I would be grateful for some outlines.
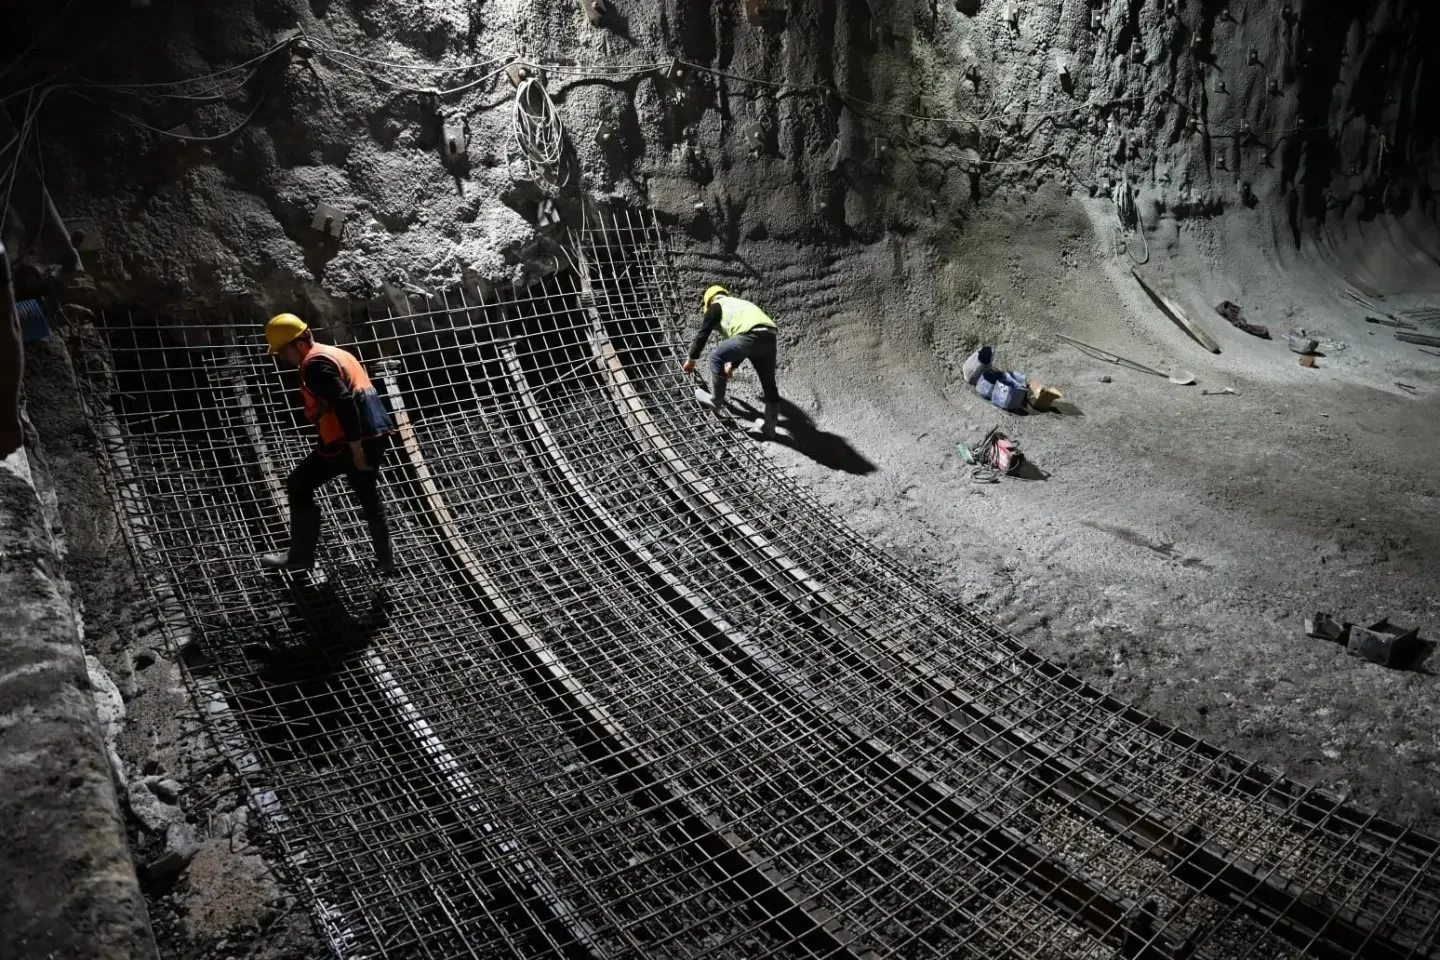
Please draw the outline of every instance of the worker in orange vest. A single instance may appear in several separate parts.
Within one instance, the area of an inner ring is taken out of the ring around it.
[[[388,575],[395,569],[385,511],[379,489],[379,475],[394,427],[390,414],[374,387],[365,368],[355,356],[340,348],[316,342],[308,325],[295,314],[283,313],[271,318],[265,329],[270,354],[299,369],[305,417],[318,428],[319,444],[291,473],[286,481],[291,513],[291,537],[288,551],[262,555],[260,564],[273,569],[306,570],[313,565],[322,519],[315,497],[315,490],[343,473],[359,501],[368,526],[380,571]]]

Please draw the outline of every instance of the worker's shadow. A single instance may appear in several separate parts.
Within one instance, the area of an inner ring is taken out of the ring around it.
[[[794,403],[781,399],[779,407],[778,429],[772,442],[789,447],[827,468],[857,475],[875,473],[878,467],[861,454],[842,437],[818,429],[811,418]],[[731,400],[731,410],[748,420],[760,419],[762,413],[752,405],[742,400]]]
[[[388,601],[383,592],[375,592],[359,600],[344,596],[332,580],[316,585],[303,577],[291,578],[287,593],[290,636],[284,640],[273,636],[270,643],[250,646],[245,652],[259,664],[261,678],[272,681],[293,681],[318,678],[341,671],[349,661],[363,653],[372,643],[376,635],[388,625]]]
[[[307,764],[317,771],[329,770],[336,754],[353,746],[349,741],[357,724],[375,723],[384,695],[376,690],[367,670],[353,666],[386,624],[385,601],[369,598],[353,607],[333,583],[315,584],[296,577],[287,591],[286,627],[274,627],[265,640],[242,645],[250,680],[232,664],[229,670],[233,681],[230,693],[255,742],[275,764]]]

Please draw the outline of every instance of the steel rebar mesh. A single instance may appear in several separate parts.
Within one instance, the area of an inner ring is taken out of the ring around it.
[[[832,586],[827,596],[848,608],[847,617],[873,636],[904,636],[906,644],[964,687],[964,697],[982,711],[1022,725],[1038,742],[1064,751],[1100,779],[1114,781],[1119,795],[1138,798],[1176,828],[1229,846],[1230,857],[1250,862],[1257,879],[1267,879],[1281,908],[1273,928],[1298,909],[1280,898],[1298,884],[1368,925],[1351,931],[1355,956],[1381,950],[1374,941],[1393,928],[1402,951],[1428,952],[1435,935],[1434,841],[1373,819],[1226,755],[1104,698],[1028,652],[980,618],[922,589],[893,561],[861,543],[735,434],[709,425],[698,430],[687,387],[676,374],[677,339],[672,320],[677,314],[662,259],[647,254],[661,243],[653,226],[632,214],[620,212],[585,237],[602,324],[631,369],[630,377],[670,444],[757,527],[788,556],[802,557],[811,574]],[[1246,955],[1270,956],[1268,944],[1249,943]],[[1254,891],[1233,890],[1238,900]]]
[[[76,356],[130,540],[178,639],[189,639],[188,674],[217,738],[245,780],[262,823],[337,955],[348,957],[546,956],[1422,957],[1436,954],[1437,872],[1435,841],[1365,815],[1172,730],[1087,688],[859,540],[742,437],[700,412],[678,370],[678,312],[660,233],[646,216],[604,212],[574,247],[579,268],[528,288],[437,296],[410,314],[368,318],[338,340],[365,360],[400,423],[383,483],[404,575],[383,584],[369,572],[364,522],[340,480],[324,497],[328,548],[311,576],[262,572],[254,555],[285,543],[286,475],[314,443],[298,412],[296,376],[265,356],[254,326],[107,315]]]

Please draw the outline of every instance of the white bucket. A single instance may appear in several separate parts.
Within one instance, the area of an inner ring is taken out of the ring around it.
[[[974,386],[984,371],[990,368],[993,360],[994,350],[992,346],[984,346],[968,357],[962,368],[963,377],[968,384]]]

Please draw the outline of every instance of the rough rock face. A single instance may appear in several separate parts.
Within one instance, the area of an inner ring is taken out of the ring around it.
[[[48,464],[23,449],[0,460],[0,608],[0,676],[5,682],[0,698],[0,815],[8,826],[0,851],[0,956],[138,958],[153,955],[152,937],[116,810],[112,773],[96,722],[92,698],[102,706],[104,725],[112,728],[123,721],[125,706],[100,665],[80,654],[79,625],[61,567]]]
[[[512,138],[512,89],[499,68],[511,58],[552,65],[545,78],[569,137],[570,181],[555,192],[570,217],[580,183],[591,196],[651,204],[702,237],[858,240],[959,231],[987,194],[1031,191],[1049,181],[1083,194],[1103,193],[1125,177],[1141,191],[1141,216],[1213,214],[1238,204],[1261,206],[1275,218],[1277,243],[1294,243],[1321,222],[1432,208],[1437,121],[1424,108],[1440,86],[1419,41],[1440,26],[1440,10],[1419,0],[1092,2],[870,0],[866,2],[669,0],[655,6],[617,1],[596,26],[574,4],[446,0],[333,4],[292,0],[230,0],[200,5],[161,0],[145,7],[99,4],[64,45],[42,43],[7,81],[17,89],[53,76],[29,149],[64,217],[95,220],[105,246],[84,256],[109,295],[134,300],[373,300],[385,284],[429,290],[554,268],[554,252],[535,225],[543,189],[525,181]],[[338,209],[344,232],[337,240],[312,226],[320,203]],[[245,69],[176,87],[113,87],[199,77],[246,62]],[[19,126],[36,96],[5,101]],[[254,61],[297,28],[309,38]],[[669,68],[673,56],[716,72]],[[89,44],[94,51],[77,67],[71,51]],[[182,141],[138,125],[205,139]]]
[[[594,26],[572,0],[151,0],[147,5],[81,0],[71,6],[31,4],[28,30],[0,30],[0,174],[9,173],[11,135],[25,147],[4,229],[38,259],[61,264],[64,252],[38,226],[42,183],[62,217],[94,222],[81,250],[102,302],[247,310],[297,309],[313,319],[395,295],[522,278],[562,263],[552,237],[537,222],[541,200],[551,195],[569,224],[581,222],[580,196],[651,206],[694,240],[679,251],[682,275],[696,287],[716,280],[761,286],[766,307],[792,324],[794,366],[836,372],[807,407],[841,395],[844,378],[885,374],[905,417],[915,418],[915,381],[956,366],[977,342],[1009,344],[1087,299],[1095,316],[1122,309],[1093,248],[1092,213],[1067,197],[1107,196],[1122,179],[1139,189],[1139,215],[1158,250],[1188,226],[1204,251],[1243,237],[1284,251],[1386,235],[1373,256],[1393,259],[1397,236],[1433,255],[1439,162],[1435,113],[1440,81],[1424,54],[1440,23],[1434,0],[798,0],[606,0],[611,12]],[[234,822],[202,839],[181,907],[153,908],[165,943],[213,944],[236,929],[271,931],[274,888],[258,853],[236,860]],[[563,184],[530,183],[513,140],[514,90],[501,68],[514,59],[540,65],[568,135]],[[157,729],[171,731],[185,700],[177,663],[152,657],[129,676],[146,694],[130,704],[130,758]],[[111,660],[145,646],[119,613],[106,616],[98,595],[131,576],[112,532],[72,553],[94,561],[80,585],[99,622],[115,622]],[[163,863],[180,808],[140,762],[129,808],[146,835],[135,847],[143,862]],[[886,538],[927,525],[953,505],[953,488],[940,483],[913,526],[893,526],[889,491],[883,509],[846,490],[832,501]],[[1074,606],[1067,579],[1058,582],[1026,615],[1044,620]],[[1053,467],[1082,458],[1032,427],[1038,453]],[[1192,697],[1252,697],[1237,671]],[[177,734],[160,757],[165,773],[214,765],[186,759]],[[77,467],[66,474],[94,487],[94,515],[111,517],[100,482]],[[1241,746],[1219,721],[1181,717],[1228,746]],[[333,208],[340,236],[315,228],[321,203]],[[52,453],[81,429],[44,429]],[[37,393],[31,379],[31,403],[57,418],[62,405]],[[4,69],[42,29],[58,23],[13,69]],[[1077,643],[1076,670],[1107,641]],[[955,430],[947,406],[932,413],[935,432]],[[268,956],[317,956],[315,949],[278,946]],[[1079,608],[1110,615],[1112,595]],[[197,774],[195,794],[225,795]],[[1024,244],[1044,227],[1061,242]],[[1097,421],[1119,432],[1142,417]],[[1358,709],[1352,727],[1382,730]],[[1304,443],[1332,442],[1316,427]]]

